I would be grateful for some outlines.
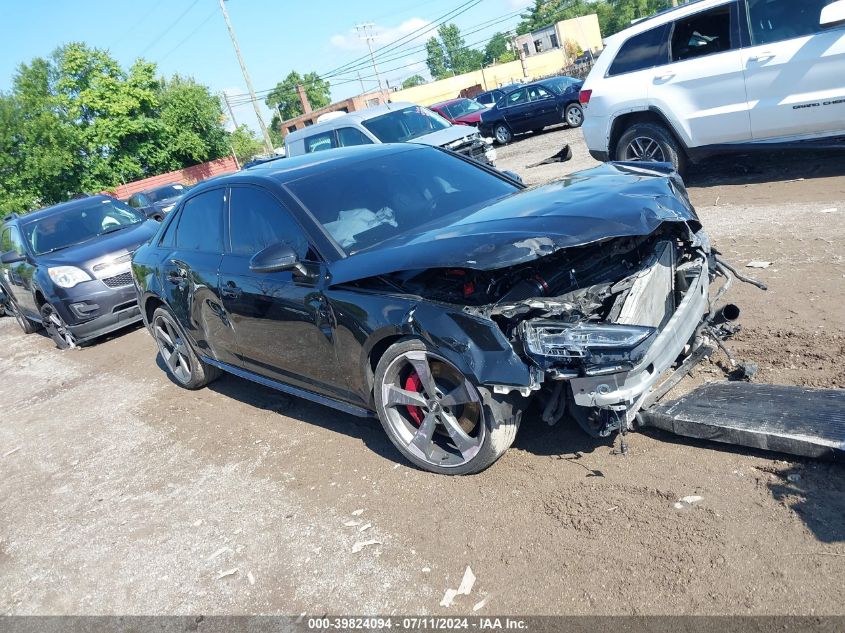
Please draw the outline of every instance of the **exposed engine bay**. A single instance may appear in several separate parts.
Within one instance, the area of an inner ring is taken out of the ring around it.
[[[649,390],[669,366],[701,345],[701,332],[710,311],[707,288],[717,275],[728,273],[718,266],[704,232],[694,233],[687,223],[665,223],[650,235],[607,239],[586,245],[562,250],[523,265],[488,271],[457,268],[395,273],[389,276],[390,283],[427,300],[459,305],[466,314],[494,321],[519,355],[537,371],[538,383],[529,395],[538,395],[544,405],[543,419],[553,425],[568,412],[593,436],[629,429]]]

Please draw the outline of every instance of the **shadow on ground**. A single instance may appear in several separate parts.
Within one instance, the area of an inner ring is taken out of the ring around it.
[[[745,155],[731,155],[714,157],[689,166],[685,175],[685,181],[688,186],[703,187],[737,184],[757,184],[771,182],[833,177],[845,175],[845,151],[797,151],[757,152]]]

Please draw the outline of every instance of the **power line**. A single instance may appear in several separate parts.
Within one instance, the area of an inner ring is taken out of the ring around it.
[[[159,62],[164,60],[177,50],[197,33],[207,23],[216,15],[218,9],[214,8],[212,12],[175,46],[157,60]]]
[[[195,0],[172,22],[149,44],[143,50],[137,57],[141,57],[151,48],[176,26],[199,1],[200,0]]]

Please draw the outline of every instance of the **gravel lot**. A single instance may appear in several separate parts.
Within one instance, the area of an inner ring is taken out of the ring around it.
[[[575,430],[525,421],[513,449],[493,467],[476,477],[450,478],[426,474],[401,463],[377,421],[361,420],[227,376],[198,393],[183,391],[167,379],[147,331],[133,328],[91,347],[60,353],[44,335],[22,336],[12,318],[0,319],[0,402],[0,614],[470,613],[487,614],[845,614],[845,471],[841,465],[790,460],[777,456],[653,434],[631,435],[629,457],[612,455],[612,442],[596,442]],[[738,356],[761,365],[756,381],[844,388],[845,157],[785,155],[712,161],[689,174],[690,194],[717,246],[737,265],[767,259],[773,266],[755,272],[771,286],[768,294],[740,283],[729,297],[743,308],[743,332],[730,344]],[[519,172],[528,183],[544,182],[592,164],[578,130],[557,129],[500,148],[499,167]],[[468,564],[478,578],[471,592],[448,609],[438,606],[446,588],[457,588]],[[720,378],[725,359],[717,356],[684,385]],[[569,163],[527,168],[557,151],[568,142],[576,157]],[[674,503],[686,495],[701,495],[702,501],[676,510]],[[355,543],[378,541],[355,552]]]

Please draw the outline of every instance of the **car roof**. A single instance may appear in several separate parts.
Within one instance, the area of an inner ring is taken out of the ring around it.
[[[176,181],[171,183],[168,183],[140,191],[135,193],[148,194],[162,189],[168,187],[175,185],[181,185],[187,188],[187,186],[180,182]]]
[[[434,108],[446,106],[455,103],[465,100],[469,98],[459,97],[455,98],[446,100],[427,106],[430,108]]]
[[[398,102],[394,103],[389,103],[369,108],[348,113],[343,116],[335,118],[294,131],[287,135],[285,139],[286,143],[292,141],[324,131],[328,131],[347,126],[353,122],[360,123],[377,117],[387,113],[404,109],[410,107],[423,107],[410,102]]]
[[[410,143],[388,144],[371,144],[330,149],[287,158],[283,161],[274,161],[254,166],[246,170],[219,176],[199,184],[191,190],[191,195],[222,185],[263,181],[270,181],[283,184],[300,178],[304,176],[344,167],[374,157],[395,155],[409,151],[439,151],[426,145]]]
[[[27,223],[76,208],[90,206],[91,201],[100,200],[115,200],[110,196],[99,194],[90,196],[52,205],[18,217],[10,219],[10,223],[16,220],[24,221]]]

